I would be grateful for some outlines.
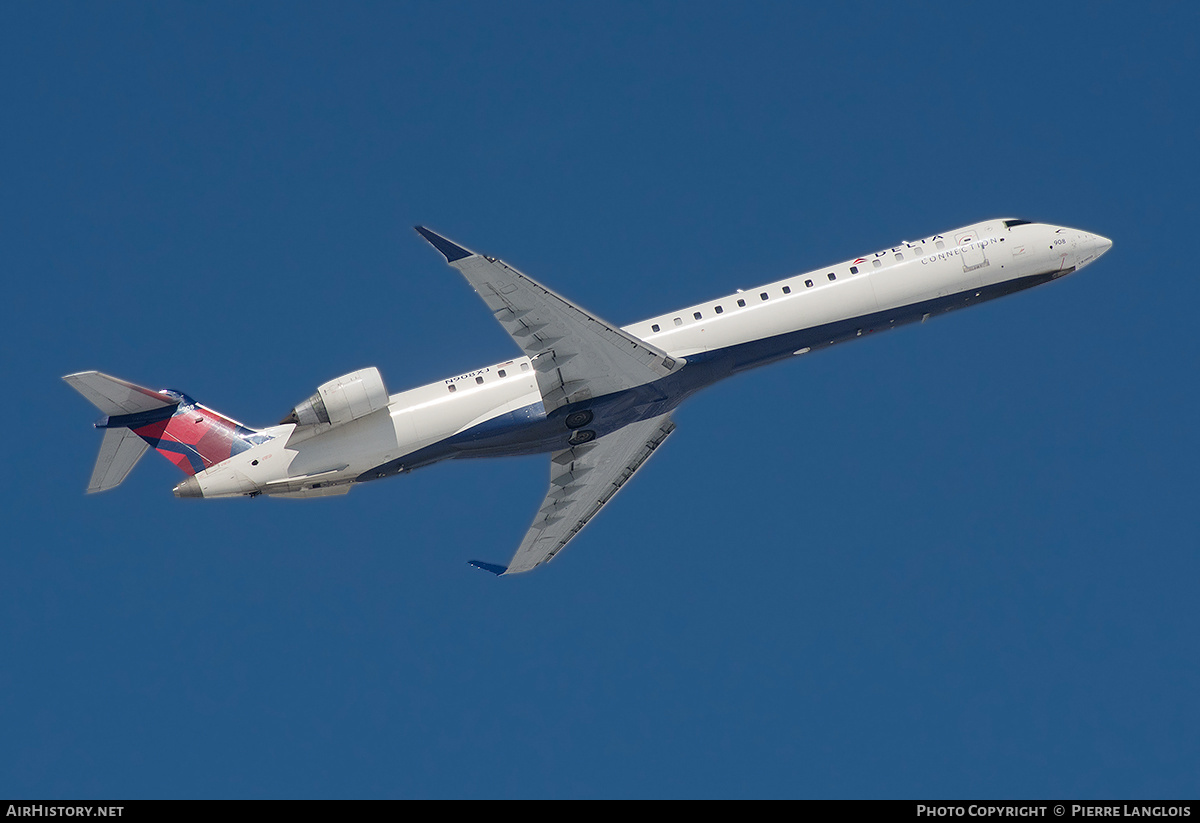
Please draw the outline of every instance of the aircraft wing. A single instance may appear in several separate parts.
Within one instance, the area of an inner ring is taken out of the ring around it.
[[[551,456],[550,487],[544,501],[523,541],[507,567],[475,561],[470,564],[499,575],[524,572],[554,558],[616,494],[676,427],[667,414],[634,423],[594,441],[556,452]]]
[[[561,406],[650,383],[682,367],[686,361],[672,357],[656,347],[600,319],[499,260],[472,252],[419,225],[416,230],[463,274],[503,326],[532,361],[547,414]]]

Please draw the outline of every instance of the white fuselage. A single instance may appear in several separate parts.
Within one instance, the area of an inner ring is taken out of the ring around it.
[[[626,326],[623,330],[688,363],[674,377],[636,398],[598,398],[589,404],[616,429],[641,415],[658,414],[704,386],[740,370],[1017,291],[1069,273],[1094,260],[1112,245],[1103,237],[1057,226],[998,219],[958,229],[712,300]],[[555,451],[571,433],[545,414],[534,370],[525,356],[389,396],[388,407],[335,427],[286,424],[262,430],[271,439],[194,476],[200,495],[211,497],[264,494],[303,497],[345,493],[352,483],[388,476],[447,458]]]

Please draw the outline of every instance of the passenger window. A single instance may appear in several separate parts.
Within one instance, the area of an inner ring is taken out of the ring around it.
[[[935,243],[937,249],[941,250],[944,249],[944,245],[943,241],[939,240]]]
[[[452,384],[448,384],[448,390],[451,394],[452,393],[456,392],[456,385]]]
[[[723,313],[723,307],[719,305],[715,307],[715,314],[719,314]]]
[[[805,284],[806,288],[812,288],[814,284],[812,280],[810,278],[809,280],[805,280]]]
[[[483,376],[477,376],[474,381],[478,384],[483,384],[484,380]]]
[[[681,326],[683,322],[681,318],[677,317],[673,320],[675,326]]]
[[[920,257],[923,253],[923,249],[922,247],[918,247],[914,249],[915,256]]]
[[[872,266],[875,268],[880,268],[881,266],[881,261],[877,258],[873,260],[872,261]]]
[[[506,372],[504,369],[500,369],[499,371],[498,369],[498,375],[501,379],[502,378],[506,377]]]
[[[857,274],[858,270],[857,266],[851,266],[850,269],[850,273],[853,274]]]
[[[739,307],[745,307],[745,300],[740,298],[737,302],[737,303]]]
[[[833,281],[837,278],[836,277],[835,273],[831,272],[827,275],[829,281]]]
[[[530,364],[526,362],[521,363],[521,368],[522,372],[525,372],[529,370],[530,366]]]
[[[694,313],[694,318],[697,320],[702,319],[702,314],[698,311]]]
[[[894,256],[896,261],[902,261],[904,258],[902,253],[897,252]]]
[[[768,294],[765,292],[761,293],[760,294],[760,299],[765,302],[768,298]]]
[[[652,324],[652,331],[656,333],[660,331],[660,327],[658,324],[654,324],[653,326]]]
[[[782,290],[784,294],[790,294],[791,290],[789,286],[783,286]]]

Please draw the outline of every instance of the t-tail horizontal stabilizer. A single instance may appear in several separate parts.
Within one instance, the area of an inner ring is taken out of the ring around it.
[[[110,416],[128,415],[151,411],[176,405],[180,402],[179,398],[159,391],[155,391],[96,371],[88,371],[65,376],[61,378],[103,413]]]

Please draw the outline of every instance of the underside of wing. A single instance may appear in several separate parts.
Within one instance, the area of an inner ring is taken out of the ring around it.
[[[473,565],[498,574],[509,574],[527,571],[554,558],[616,494],[676,427],[667,414],[632,424],[597,440],[554,453],[551,459],[550,486],[542,505],[523,541],[507,567],[474,561]]]
[[[447,262],[461,272],[528,357],[532,359],[546,411],[653,382],[684,366],[685,360],[671,357],[656,347],[591,314],[499,260],[471,252],[425,228],[417,226],[417,231],[446,257]]]

